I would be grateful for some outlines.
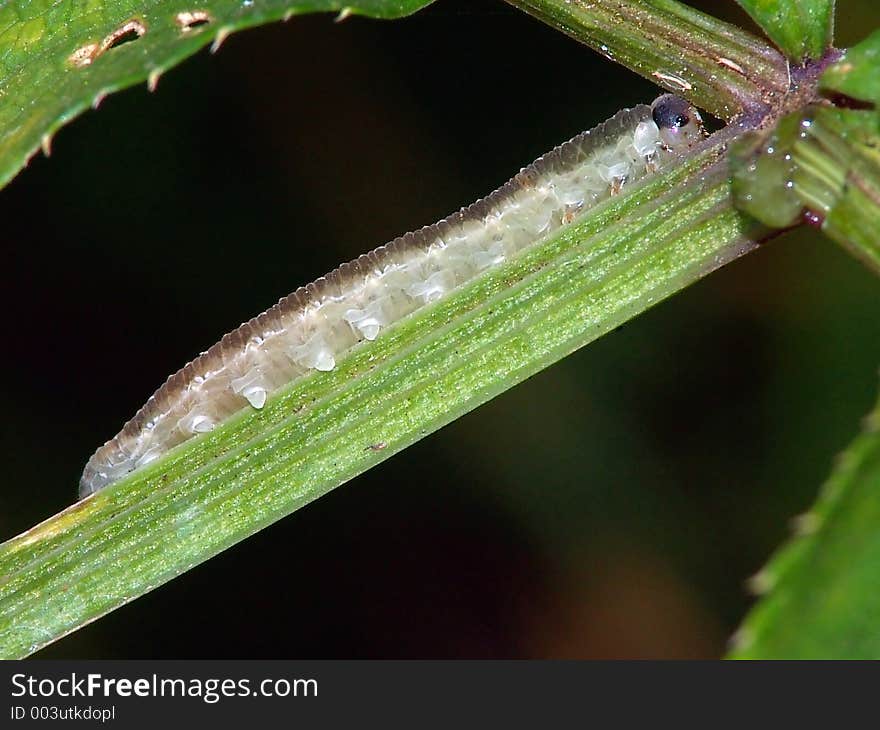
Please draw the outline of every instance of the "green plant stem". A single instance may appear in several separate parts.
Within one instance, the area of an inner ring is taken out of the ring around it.
[[[163,460],[77,504],[0,547],[0,657],[21,657],[157,586],[286,515],[594,339],[754,246],[762,231],[732,208],[720,132],[713,147],[597,208],[578,223],[433,306],[401,322],[376,341],[353,351],[332,371],[298,380],[260,412],[248,412],[200,438],[186,443]],[[307,556],[288,556],[291,563]]]
[[[704,109],[728,121],[745,112],[758,115],[767,110],[788,88],[788,71],[785,59],[761,40],[742,30],[672,0],[507,0],[512,4],[671,91],[688,99]]]
[[[794,180],[795,188],[809,209],[821,217],[823,231],[833,239],[843,245],[876,272],[880,273],[880,162],[876,150],[880,135],[875,135],[864,141],[859,139],[859,121],[865,116],[870,122],[877,117],[873,112],[856,112],[832,109],[817,109],[801,137],[793,146],[792,154],[797,170]]]

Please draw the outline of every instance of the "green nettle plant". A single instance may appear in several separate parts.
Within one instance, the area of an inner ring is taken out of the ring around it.
[[[816,226],[877,271],[880,261],[880,30],[848,50],[832,44],[834,0],[737,0],[769,37],[770,42],[672,0],[508,0],[518,7],[727,123],[674,164],[592,209],[583,217],[342,357],[332,371],[298,379],[259,410],[249,410],[0,546],[0,656],[24,657],[189,569],[320,496],[631,318],[783,230],[805,223]],[[233,31],[308,12],[329,11],[389,19],[417,12],[430,0],[204,0],[160,0],[96,3],[62,0],[23,3],[16,0],[1,7],[6,77],[0,103],[0,182],[7,183],[41,147],[48,152],[54,131],[107,94],[142,81],[154,86],[160,75],[207,44],[218,45]],[[880,644],[880,413],[878,409],[840,461],[810,512],[799,519],[797,534],[753,580],[761,597],[732,641],[734,657],[879,657]]]

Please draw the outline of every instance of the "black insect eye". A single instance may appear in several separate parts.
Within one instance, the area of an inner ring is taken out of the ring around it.
[[[659,97],[654,103],[652,109],[652,115],[655,122],[660,129],[677,129],[686,127],[691,121],[689,114],[690,104],[683,99],[670,94]]]
[[[700,113],[684,99],[670,94],[664,94],[656,99],[653,103],[651,109],[653,119],[658,128],[662,142],[670,149],[681,149],[688,147],[702,139],[704,135]]]

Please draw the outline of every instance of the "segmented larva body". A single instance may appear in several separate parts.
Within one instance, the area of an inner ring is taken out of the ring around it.
[[[665,94],[652,104],[621,111],[606,122],[555,148],[521,171],[494,193],[437,223],[405,235],[346,264],[279,301],[276,305],[224,336],[222,340],[170,377],[113,439],[97,450],[85,467],[79,486],[83,497],[114,482],[246,408],[262,408],[272,393],[311,371],[332,371],[338,358],[362,340],[375,340],[387,327],[444,296],[574,220],[591,207],[656,170],[704,135],[699,113],[680,98]]]

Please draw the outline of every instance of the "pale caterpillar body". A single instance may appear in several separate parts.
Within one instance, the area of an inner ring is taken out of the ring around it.
[[[206,432],[244,408],[262,408],[272,393],[311,371],[331,371],[339,358],[360,341],[373,340],[397,321],[430,304],[576,219],[591,207],[660,168],[704,135],[699,113],[681,98],[665,94],[652,103],[621,111],[606,122],[551,150],[493,193],[435,224],[405,235],[346,264],[279,301],[276,305],[224,336],[222,340],[170,377],[113,439],[100,447],[87,463],[79,483],[82,498],[113,483],[193,437]]]

